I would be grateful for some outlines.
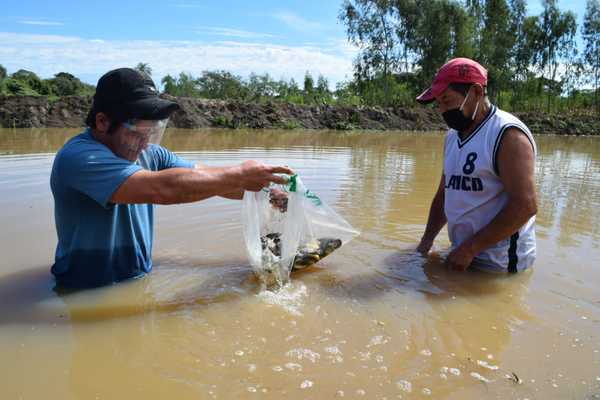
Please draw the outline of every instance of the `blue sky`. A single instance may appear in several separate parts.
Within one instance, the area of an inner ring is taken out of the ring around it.
[[[117,1],[11,0],[3,4],[0,19],[0,62],[10,73],[22,68],[34,71],[46,79],[61,71],[70,72],[92,84],[105,72],[113,68],[145,62],[151,65],[156,82],[167,73],[176,74],[183,71],[198,75],[204,70],[225,69],[246,77],[250,72],[269,73],[276,78],[295,78],[299,82],[307,69],[315,75],[322,74],[333,84],[352,76],[352,60],[358,50],[347,43],[344,28],[337,19],[342,0],[291,0],[285,1],[263,0],[253,1],[231,0],[146,0]],[[585,0],[559,0],[560,9],[575,11],[580,22],[585,10]],[[541,0],[529,0],[529,12],[533,14],[541,11]]]

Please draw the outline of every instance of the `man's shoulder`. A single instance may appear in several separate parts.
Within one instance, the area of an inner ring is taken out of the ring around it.
[[[93,138],[88,130],[87,130],[69,139],[57,153],[55,162],[57,161],[61,162],[65,160],[74,159],[82,157],[85,157],[91,153],[104,153],[110,150],[104,145]]]
[[[529,129],[527,125],[519,118],[515,115],[509,112],[497,108],[496,114],[496,118],[497,118],[504,124],[515,125],[515,127],[522,126],[520,127],[524,128],[528,131],[530,130]]]
[[[53,165],[53,175],[61,176],[65,175],[73,175],[73,173],[92,172],[105,172],[115,168],[125,168],[131,165],[131,163],[116,156],[108,147],[94,139],[89,131],[84,132],[70,139],[57,153]]]
[[[79,149],[83,147],[88,147],[92,148],[103,145],[94,139],[91,134],[89,130],[84,130],[84,131],[69,139],[63,146],[59,151],[58,154],[65,153]]]

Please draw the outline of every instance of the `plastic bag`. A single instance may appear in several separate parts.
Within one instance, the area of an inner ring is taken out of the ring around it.
[[[244,236],[249,259],[254,271],[265,287],[280,286],[288,282],[291,269],[301,269],[312,265],[347,243],[356,236],[359,232],[327,205],[315,194],[307,189],[297,175],[292,175],[286,185],[273,185],[258,192],[245,192],[243,202],[243,216]]]

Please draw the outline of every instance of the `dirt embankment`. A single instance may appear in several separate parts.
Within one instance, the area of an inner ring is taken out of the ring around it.
[[[170,126],[181,128],[207,128],[212,127],[274,129],[331,129],[342,130],[359,129],[382,130],[407,130],[426,131],[446,129],[444,122],[438,114],[431,109],[417,106],[413,108],[356,107],[348,106],[305,106],[286,103],[261,103],[261,104],[189,98],[177,98],[182,109],[171,117]],[[91,104],[91,97],[68,96],[52,102],[44,97],[25,97],[0,97],[0,126],[20,128],[57,127],[80,127],[85,125],[84,121]],[[591,115],[559,115],[539,113],[514,113],[531,128],[534,133],[545,134],[588,135],[600,133],[600,117]]]

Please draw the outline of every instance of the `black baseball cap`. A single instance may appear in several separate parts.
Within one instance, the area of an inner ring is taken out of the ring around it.
[[[131,68],[119,68],[108,72],[99,79],[93,99],[92,109],[98,112],[107,112],[113,117],[121,120],[134,119],[157,120],[164,119],[180,108],[177,103],[160,98],[155,85],[151,78],[146,74]]]

